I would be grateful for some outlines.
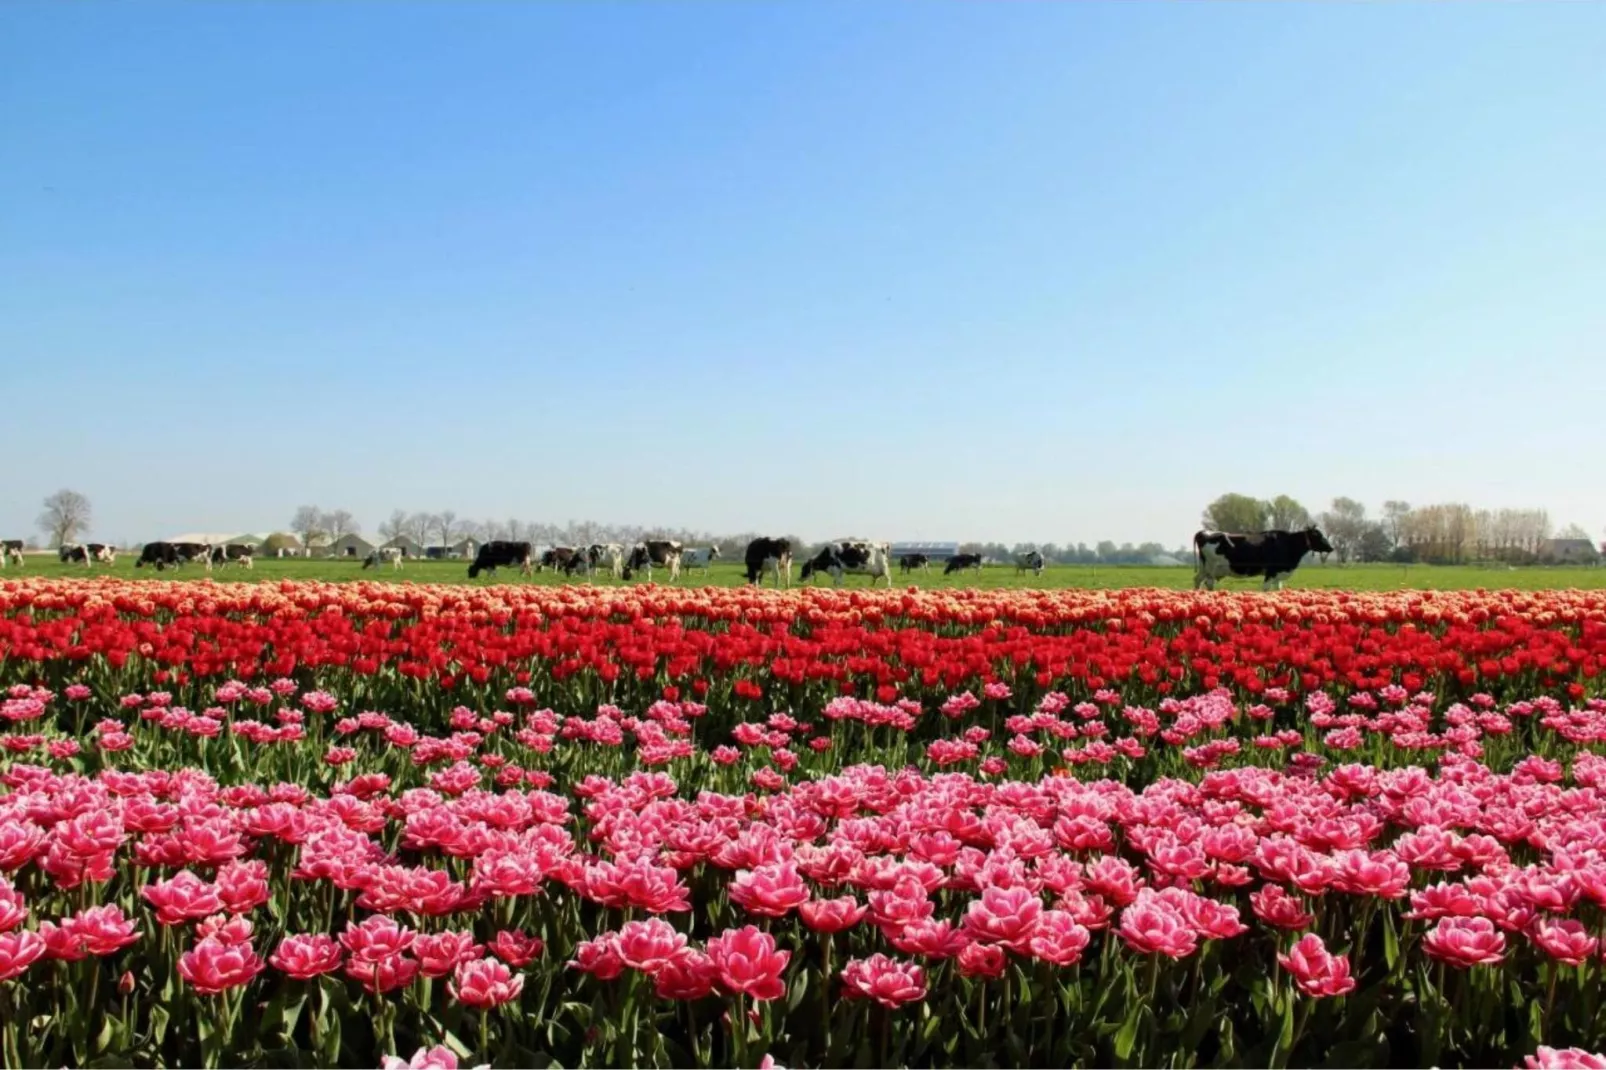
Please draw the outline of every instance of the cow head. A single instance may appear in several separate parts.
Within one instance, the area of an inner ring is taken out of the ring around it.
[[[1311,552],[1325,554],[1334,552],[1334,549],[1323,533],[1313,524],[1304,531],[1307,549]]]

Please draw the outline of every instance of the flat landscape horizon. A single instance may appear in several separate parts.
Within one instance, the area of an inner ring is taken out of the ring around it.
[[[500,585],[588,586],[584,577],[569,577],[549,569],[523,577],[516,568],[504,568],[472,580],[466,576],[468,561],[409,561],[399,570],[383,567],[364,569],[359,559],[257,558],[249,571],[234,565],[216,566],[209,572],[193,564],[158,572],[150,567],[134,568],[134,555],[121,555],[113,565],[66,564],[45,555],[32,555],[25,566],[0,570],[0,582],[29,576],[92,579],[99,576],[157,581],[210,579],[219,583],[273,582],[281,580],[445,584],[481,587]],[[1606,566],[1496,566],[1363,563],[1301,565],[1286,582],[1286,589],[1377,591],[1392,590],[1606,590]],[[1191,589],[1195,570],[1190,566],[1104,565],[1053,565],[1036,575],[1003,563],[945,576],[939,564],[925,572],[894,572],[892,586],[943,589]],[[737,587],[746,583],[741,563],[716,561],[705,576],[700,570],[683,572],[675,587]],[[1260,592],[1260,579],[1229,578],[1221,583],[1224,590]],[[622,581],[598,572],[589,586],[638,586],[648,582],[643,578]],[[806,583],[796,578],[796,562],[792,587],[829,587],[830,577],[821,576]],[[862,589],[872,585],[866,576],[849,575],[843,588]],[[666,586],[663,570],[656,571],[653,582]]]

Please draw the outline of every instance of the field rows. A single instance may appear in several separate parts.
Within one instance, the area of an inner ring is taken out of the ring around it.
[[[1606,932],[1606,594],[1587,591],[1220,594],[1155,591],[842,591],[291,583],[230,584],[4,579],[0,594],[0,1060],[9,1065],[451,1066],[986,1066],[1587,1065],[1606,1044],[1599,1000]]]

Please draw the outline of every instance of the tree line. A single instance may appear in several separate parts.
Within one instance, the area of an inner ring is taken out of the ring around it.
[[[1385,501],[1375,517],[1362,502],[1348,497],[1334,498],[1327,509],[1315,514],[1288,494],[1267,498],[1228,492],[1204,507],[1200,523],[1210,531],[1249,532],[1271,529],[1296,530],[1316,523],[1326,534],[1339,561],[1456,564],[1481,561],[1518,565],[1544,561],[1551,538],[1589,540],[1589,533],[1574,523],[1555,531],[1546,509],[1477,508],[1465,503],[1440,503],[1418,506],[1399,500]],[[527,541],[539,545],[631,544],[647,537],[675,539],[689,546],[718,545],[727,558],[737,559],[749,541],[768,532],[724,533],[583,520],[564,523],[459,517],[455,510],[414,511],[396,509],[376,528],[381,542],[404,536],[421,546],[449,546],[466,539]],[[1191,545],[1170,549],[1157,542],[1119,544],[1105,539],[1092,547],[1087,544],[968,542],[959,549],[1001,561],[1028,550],[1040,551],[1048,562],[1060,564],[1149,564],[1164,556],[1187,561],[1192,555]],[[37,524],[53,547],[78,540],[92,529],[93,509],[88,497],[65,487],[45,499]],[[304,547],[364,531],[352,511],[303,505],[294,512],[287,528]],[[790,536],[799,556],[817,551],[824,544]],[[294,544],[280,534],[269,539],[269,550]]]
[[[1326,535],[1340,561],[1457,564],[1481,561],[1518,565],[1543,561],[1551,538],[1589,540],[1589,533],[1574,523],[1554,532],[1548,512],[1542,508],[1500,509],[1476,508],[1465,503],[1442,503],[1417,506],[1396,499],[1383,502],[1379,516],[1371,516],[1363,503],[1348,497],[1334,498],[1329,508],[1313,516],[1300,502],[1284,494],[1268,500],[1237,493],[1224,494],[1204,508],[1201,524],[1215,531],[1248,532],[1270,529],[1296,530],[1315,523]]]

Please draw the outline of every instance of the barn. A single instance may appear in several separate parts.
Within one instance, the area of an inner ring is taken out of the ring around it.
[[[894,561],[905,556],[915,554],[924,554],[934,562],[945,561],[959,553],[960,542],[955,541],[951,542],[937,541],[902,541],[891,543],[890,555]]]
[[[408,559],[421,558],[425,555],[424,547],[415,540],[405,535],[399,535],[381,544],[381,548],[399,548],[402,552],[403,557]]]
[[[325,551],[328,555],[341,558],[365,559],[376,550],[376,546],[358,533],[348,533],[333,541]]]

